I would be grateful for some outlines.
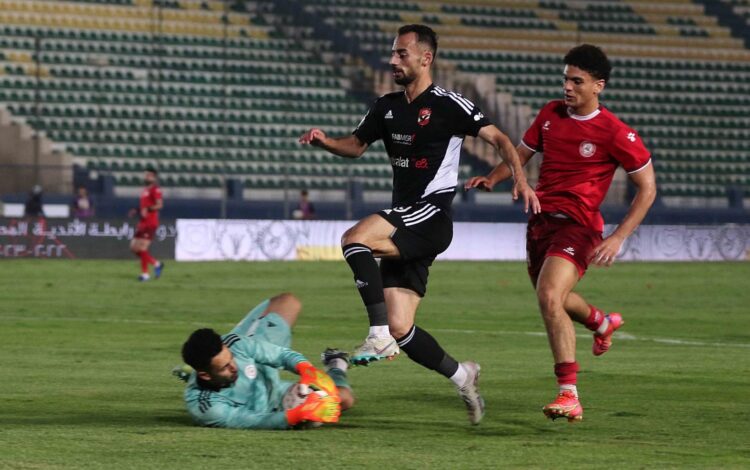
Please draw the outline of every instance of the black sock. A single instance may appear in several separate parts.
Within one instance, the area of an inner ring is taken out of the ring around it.
[[[454,375],[458,369],[458,365],[457,361],[447,354],[433,337],[429,333],[414,324],[407,334],[403,337],[397,339],[398,344],[401,349],[406,352],[410,359],[427,368],[435,371],[448,378]]]
[[[387,312],[384,299],[383,286],[379,268],[370,248],[362,244],[354,243],[342,247],[344,256],[354,275],[355,282],[368,313],[370,326],[383,326],[388,325]]]

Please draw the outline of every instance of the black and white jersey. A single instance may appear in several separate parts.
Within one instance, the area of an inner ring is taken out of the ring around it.
[[[392,203],[394,207],[407,205],[429,197],[430,202],[449,209],[458,181],[458,168],[461,149],[465,135],[476,136],[481,128],[491,123],[472,102],[460,95],[433,84],[409,104],[404,92],[391,93],[378,98],[352,134],[369,145],[379,139],[383,139],[393,170],[393,188]]]

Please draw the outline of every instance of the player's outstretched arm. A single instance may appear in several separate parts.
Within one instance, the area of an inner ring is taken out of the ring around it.
[[[626,215],[613,233],[603,240],[592,252],[591,262],[596,265],[603,266],[611,266],[620,250],[625,240],[633,233],[643,220],[654,201],[656,196],[656,182],[653,164],[649,164],[645,168],[629,175],[630,179],[637,188],[636,194]]]
[[[334,138],[329,137],[321,130],[317,128],[313,128],[308,131],[299,138],[299,143],[306,145],[312,145],[324,149],[329,152],[342,157],[349,158],[357,158],[361,156],[367,148],[367,144],[363,142],[356,136],[352,134],[344,137]]]
[[[532,153],[522,160],[516,148],[514,148],[509,138],[493,125],[489,125],[482,128],[477,135],[494,147],[503,160],[487,177],[475,177],[466,182],[465,188],[481,187],[489,192],[496,183],[513,176],[514,182],[512,193],[513,199],[517,200],[519,196],[523,199],[525,213],[531,209],[534,214],[539,213],[541,209],[538,199],[532,188],[528,184],[523,167],[533,154]]]

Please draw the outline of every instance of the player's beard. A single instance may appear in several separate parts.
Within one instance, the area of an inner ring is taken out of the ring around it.
[[[414,81],[416,77],[414,76],[410,76],[404,71],[399,70],[402,76],[398,77],[394,74],[394,82],[399,85],[404,86],[408,85]]]

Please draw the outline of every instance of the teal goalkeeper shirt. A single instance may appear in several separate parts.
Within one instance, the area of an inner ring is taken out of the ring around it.
[[[194,372],[188,381],[184,394],[187,410],[195,422],[203,426],[250,429],[285,429],[289,426],[281,405],[282,397],[292,383],[280,380],[279,367],[293,372],[298,363],[307,361],[304,356],[290,349],[281,347],[271,343],[231,333],[223,336],[222,340],[232,353],[236,362],[238,370],[238,378],[231,386],[217,390],[201,387]]]

